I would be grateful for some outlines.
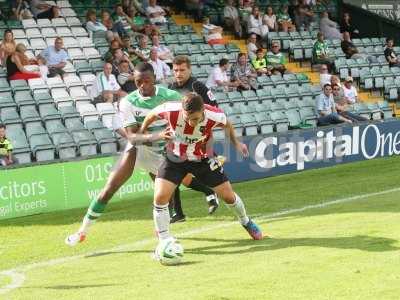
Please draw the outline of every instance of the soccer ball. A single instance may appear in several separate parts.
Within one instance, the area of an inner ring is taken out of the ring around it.
[[[182,262],[184,250],[182,246],[177,240],[173,239],[168,239],[160,241],[155,251],[155,255],[157,260],[159,260],[161,264],[166,265],[176,265]]]

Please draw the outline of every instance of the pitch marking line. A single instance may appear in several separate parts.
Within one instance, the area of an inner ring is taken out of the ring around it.
[[[133,243],[121,245],[110,249],[100,250],[78,255],[53,259],[20,266],[11,269],[0,271],[0,276],[7,276],[11,278],[11,283],[5,286],[0,288],[0,295],[7,293],[22,286],[25,280],[25,276],[24,273],[30,270],[40,268],[57,265],[65,263],[103,252],[110,252],[126,250],[146,245],[150,243],[154,242],[154,238],[147,238]],[[337,204],[350,202],[400,191],[400,187],[377,192],[353,196],[306,206],[300,208],[284,210],[270,214],[260,215],[254,215],[254,218],[258,220],[263,220],[288,215],[313,209],[323,208]],[[230,226],[237,223],[237,221],[233,222],[227,222],[212,226],[204,226],[175,235],[178,237],[184,237]]]

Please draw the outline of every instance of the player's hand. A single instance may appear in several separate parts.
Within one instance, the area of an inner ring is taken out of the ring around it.
[[[249,156],[249,152],[246,144],[242,143],[239,143],[237,147],[237,150],[242,156],[247,157]]]
[[[173,137],[173,133],[170,129],[166,129],[166,130],[160,132],[159,135],[159,139],[162,140],[170,141]]]

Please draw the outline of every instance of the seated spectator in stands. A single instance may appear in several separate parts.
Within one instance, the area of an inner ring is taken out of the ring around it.
[[[5,62],[7,57],[12,53],[15,52],[16,44],[12,31],[10,29],[6,29],[4,32],[3,39],[0,44],[0,64],[4,66],[5,66]]]
[[[110,46],[108,50],[104,55],[103,57],[104,61],[109,62],[112,60],[112,51],[115,49],[121,48],[122,46],[119,41],[120,40],[114,39],[110,42]]]
[[[271,73],[269,69],[267,67],[267,61],[264,54],[264,50],[262,48],[258,48],[256,52],[256,57],[251,61],[253,66],[256,71],[258,75],[271,75]]]
[[[280,51],[280,47],[279,42],[274,42],[272,43],[270,51],[268,51],[266,57],[267,65],[267,69],[273,74],[284,74],[286,70],[286,69],[285,65],[286,61],[284,54]]]
[[[339,115],[351,120],[354,122],[361,121],[367,121],[368,119],[348,111],[349,107],[347,100],[343,95],[341,92],[341,88],[337,85],[336,84],[332,86],[332,94],[334,99],[335,105],[335,107]]]
[[[247,52],[249,56],[250,60],[253,60],[255,57],[256,59],[256,53],[259,47],[257,45],[257,38],[256,34],[251,34],[248,39],[247,48]]]
[[[330,55],[327,43],[324,39],[324,35],[320,32],[318,32],[317,36],[317,40],[314,44],[312,52],[313,54],[313,63],[316,64],[325,64],[328,66],[329,72],[332,72],[333,68],[334,60]]]
[[[237,90],[256,90],[258,85],[256,79],[257,73],[251,64],[248,63],[248,56],[244,53],[239,53],[238,55],[237,62],[232,66],[231,71],[231,82],[237,82]]]
[[[341,123],[343,122],[352,123],[352,121],[338,114],[336,110],[336,106],[333,98],[331,85],[327,83],[323,86],[323,91],[316,99],[316,109],[318,113],[318,125],[325,125]]]
[[[278,30],[285,32],[292,32],[296,29],[288,12],[288,5],[282,5],[282,6],[277,15],[277,18]]]
[[[118,82],[120,85],[122,90],[129,94],[133,91],[137,89],[134,80],[133,72],[130,71],[129,62],[129,61],[124,60],[119,63],[119,74],[117,78]]]
[[[13,147],[10,141],[7,139],[6,134],[6,129],[5,125],[1,124],[0,125],[0,165],[3,166],[7,166],[12,164],[16,161],[13,158],[12,153]]]
[[[242,28],[240,20],[239,15],[238,9],[234,6],[234,1],[232,0],[227,0],[224,9],[223,13],[224,15],[224,20],[226,27],[233,30],[237,38],[242,38]]]
[[[211,24],[209,19],[210,18],[206,17],[203,20],[203,35],[205,39],[209,45],[221,44],[225,43],[222,37],[223,29],[222,27]]]
[[[241,21],[242,25],[246,25],[248,22],[249,17],[251,14],[253,9],[253,5],[252,1],[246,0],[239,0],[238,3],[239,4],[238,7],[239,14]]]
[[[199,0],[185,0],[187,1],[182,1],[185,8],[184,9],[188,14],[192,15],[193,18],[195,22],[201,22],[203,17],[202,14],[204,5],[203,1]]]
[[[47,65],[49,69],[49,73],[48,77],[54,77],[57,75],[63,76],[65,72],[63,69],[66,65],[66,63],[69,58],[67,52],[63,48],[63,39],[60,37],[56,37],[54,46],[49,46],[42,51],[40,55],[47,61]]]
[[[39,67],[39,72],[41,76],[41,78],[45,81],[47,80],[49,73],[49,68],[47,66],[47,62],[45,58],[40,55],[38,55],[37,58],[37,63]]]
[[[148,61],[153,67],[156,78],[156,83],[166,83],[168,82],[168,78],[171,74],[171,70],[170,68],[165,62],[158,58],[157,49],[153,47],[150,51],[150,60]]]
[[[120,22],[114,22],[111,17],[110,13],[106,10],[101,11],[101,21],[103,25],[108,29],[106,30],[113,32],[114,38],[114,39],[118,39],[120,43],[122,43],[121,38],[122,36],[127,35],[127,33],[123,26],[124,25]]]
[[[340,32],[342,33],[347,32],[350,34],[351,38],[359,38],[359,31],[354,25],[348,12],[345,12],[343,15],[342,22],[341,20],[340,27]]]
[[[173,54],[172,52],[166,45],[160,44],[160,36],[157,34],[155,34],[151,36],[152,40],[153,48],[155,48],[157,50],[158,58],[169,64],[172,63],[173,58]]]
[[[342,88],[343,88],[344,97],[347,99],[347,103],[349,104],[353,104],[357,102],[358,102],[358,95],[357,90],[353,85],[353,78],[350,76],[349,75],[346,79]]]
[[[96,11],[93,9],[91,9],[87,11],[86,18],[86,27],[89,32],[96,36],[104,36],[109,41],[111,41],[115,39],[119,39],[119,37],[118,33],[114,33],[113,31],[107,29],[105,25],[103,24],[98,20],[97,21]]]
[[[174,81],[167,87],[177,91],[183,94],[190,92],[194,92],[202,96],[205,104],[209,104],[213,106],[217,106],[214,95],[207,87],[204,83],[198,80],[192,76],[191,62],[188,56],[183,55],[179,55],[174,58],[172,71],[173,69]]]
[[[384,52],[385,57],[388,62],[390,67],[397,66],[395,67],[400,67],[400,61],[398,55],[394,50],[393,48],[394,46],[394,42],[393,38],[387,38],[386,41],[386,46]]]
[[[258,6],[254,6],[251,14],[248,19],[247,29],[249,34],[256,34],[261,40],[265,40],[267,36],[268,32],[268,26],[264,25],[262,19]]]
[[[141,3],[137,0],[122,0],[122,5],[125,12],[126,13],[128,14],[129,10],[133,9],[139,13],[143,15],[147,14],[146,13],[145,9]]]
[[[223,87],[225,91],[226,90],[234,89],[238,86],[237,82],[231,82],[227,74],[227,70],[229,69],[229,60],[225,58],[222,58],[219,62],[219,66],[215,67],[210,74],[207,80],[206,85],[209,89],[214,89],[218,87]]]
[[[139,43],[137,48],[135,50],[137,55],[142,62],[146,62],[149,58],[150,54],[150,48],[148,45],[148,37],[145,35],[141,35],[139,39]]]
[[[146,9],[146,14],[152,24],[161,25],[167,23],[167,21],[165,17],[166,16],[166,12],[162,7],[157,5],[157,1],[155,0],[149,0],[149,5]]]
[[[125,30],[130,30],[131,28],[134,32],[135,31],[139,28],[137,27],[136,27],[132,19],[124,12],[122,4],[117,4],[115,7],[115,9],[113,17],[116,23],[120,22]]]
[[[128,61],[129,69],[130,72],[133,72],[134,68],[133,64],[129,61],[129,57],[126,53],[125,54],[121,48],[117,48],[112,50],[112,62],[111,60],[112,68],[112,74],[117,78],[119,74],[119,65],[121,61]]]
[[[37,19],[51,19],[60,17],[60,10],[58,6],[52,6],[41,0],[31,0],[30,3],[30,7],[34,17]]]
[[[338,28],[339,27],[337,23],[329,19],[329,17],[328,12],[323,12],[321,13],[320,22],[320,31],[324,34],[325,38],[329,40],[336,39],[342,39],[342,36]]]
[[[297,5],[295,6],[294,13],[295,24],[298,31],[302,26],[305,30],[309,30],[311,22],[314,20],[314,13],[312,9],[311,10],[311,6],[306,3],[306,0],[299,0]]]
[[[117,81],[115,76],[112,73],[112,65],[106,62],[103,68],[103,72],[100,72],[97,76],[92,87],[90,88],[89,93],[90,95],[96,103],[105,102],[111,103],[126,95],[126,92],[123,91]]]
[[[327,65],[323,64],[320,67],[320,81],[321,89],[327,83],[331,83],[331,79],[332,75],[330,74],[329,74]]]
[[[370,62],[377,62],[376,56],[364,54],[359,53],[358,49],[357,48],[351,40],[349,32],[343,32],[343,41],[341,42],[341,46],[342,50],[345,54],[347,59],[351,58],[352,59],[357,59],[361,58],[366,59]]]
[[[272,7],[271,6],[267,6],[266,13],[263,17],[263,24],[267,26],[268,27],[268,31],[278,31],[277,19],[276,15],[275,15]]]
[[[12,1],[9,1],[11,5],[11,10],[13,14],[13,17],[17,20],[29,19],[33,17],[29,9],[29,4],[24,0],[16,0]]]
[[[26,49],[25,45],[21,44],[17,44],[15,51],[9,55],[6,59],[6,63],[7,75],[8,80],[15,80],[22,79],[27,80],[33,78],[40,78],[40,73],[28,70],[24,67],[29,64],[29,61],[25,54]]]

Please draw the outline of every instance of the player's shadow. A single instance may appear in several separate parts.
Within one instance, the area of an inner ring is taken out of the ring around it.
[[[64,290],[82,289],[87,288],[95,288],[108,287],[122,285],[124,284],[80,284],[78,285],[65,285],[45,286],[30,286],[22,287],[20,288],[27,289],[45,289]]]
[[[372,252],[399,251],[400,248],[394,245],[398,240],[388,238],[367,236],[363,235],[355,235],[357,236],[343,237],[321,238],[270,238],[266,237],[262,240],[258,241],[249,240],[227,239],[201,238],[180,238],[180,240],[188,240],[216,243],[210,246],[198,247],[191,249],[185,249],[185,253],[189,253],[205,255],[215,255],[236,254],[263,251],[269,251],[287,248],[307,246],[310,247],[333,248],[340,249],[355,249],[363,251]]]

